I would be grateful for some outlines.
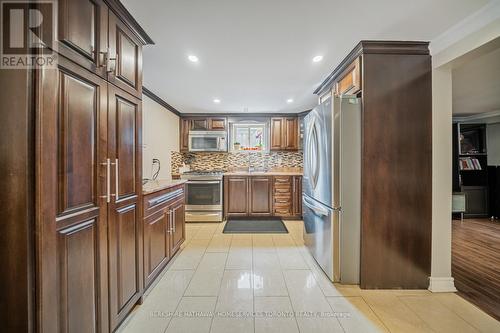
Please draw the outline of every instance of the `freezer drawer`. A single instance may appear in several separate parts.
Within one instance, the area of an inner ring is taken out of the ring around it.
[[[338,213],[329,207],[324,205],[304,194],[302,199],[303,201],[304,239],[305,243],[311,254],[322,269],[333,282],[334,280],[334,258],[333,254],[334,242],[333,237],[334,219],[338,218]]]

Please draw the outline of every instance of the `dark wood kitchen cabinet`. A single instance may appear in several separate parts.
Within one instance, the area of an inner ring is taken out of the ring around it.
[[[142,295],[142,229],[140,225],[140,201],[142,190],[141,121],[141,101],[128,93],[109,84],[108,93],[108,124],[107,128],[108,138],[108,157],[112,166],[112,178],[110,184],[113,196],[108,204],[109,280],[109,293],[110,325],[113,330],[125,317]]]
[[[72,61],[104,78],[107,76],[105,65],[108,48],[108,6],[101,0],[90,1],[70,0],[58,0],[58,29],[57,36],[59,53]]]
[[[270,149],[275,151],[284,150],[298,150],[298,117],[272,117],[270,125],[270,136],[271,138]]]
[[[99,0],[94,1],[86,0],[60,0],[58,4],[58,52],[72,61],[106,79],[122,89],[137,97],[141,98],[142,92],[142,45],[152,43],[149,38],[130,28],[130,22],[126,23],[119,16],[126,15],[123,7],[118,1],[112,0],[107,1]],[[128,17],[129,20],[134,18]]]
[[[25,232],[26,242],[17,248],[13,242],[8,243],[8,250],[19,255],[19,264],[10,261],[5,265],[14,275],[21,271],[18,265],[24,264],[30,275],[16,278],[16,283],[10,287],[24,294],[6,294],[4,302],[15,305],[16,315],[3,323],[7,331],[23,331],[22,326],[38,332],[109,332],[115,330],[141,296],[143,291],[142,214],[141,98],[142,72],[140,56],[142,46],[152,42],[118,0],[92,1],[60,0],[58,4],[57,63],[54,68],[43,67],[29,72],[22,80],[11,80],[18,91],[14,98],[30,102],[26,104],[19,102],[11,109],[9,121],[26,117],[25,125],[16,127],[31,143],[19,149],[30,154],[22,161],[29,175],[25,180],[27,187],[26,213],[3,224],[3,234],[18,230],[20,225],[29,225]],[[110,63],[103,58],[110,46],[125,58],[117,61],[118,68],[113,78],[108,71]],[[116,28],[117,44],[109,41],[109,17]],[[4,193],[8,202],[17,205],[15,197],[10,193]],[[8,171],[13,164],[9,160],[4,166]],[[15,78],[25,74],[21,69]],[[126,37],[135,45],[126,44]]]
[[[379,41],[361,41],[315,91],[318,96],[337,96],[343,94],[357,94],[361,99],[362,118],[361,123],[361,176],[360,287],[368,289],[428,289],[431,270],[432,190],[432,75],[431,58],[427,42]]]
[[[279,216],[285,218],[300,218],[302,214],[302,176],[273,176],[273,206],[274,216]]]
[[[142,95],[142,44],[138,37],[136,37],[123,21],[118,18],[112,11],[109,11],[108,22],[108,50],[106,62],[107,64],[108,80],[112,83],[131,94],[140,98]]]
[[[224,176],[224,208],[226,216],[248,216],[248,194],[249,188],[248,181],[248,177],[244,176]]]
[[[143,199],[144,215],[143,226],[144,224],[144,288],[148,288],[165,267],[168,262],[179,249],[185,238],[185,224],[184,213],[185,195],[184,184],[145,195]]]
[[[248,206],[249,208],[248,215],[253,216],[272,216],[272,177],[258,176],[254,176],[249,178],[249,195],[248,193],[249,202]]]
[[[285,218],[300,218],[302,210],[301,205],[301,186],[296,184],[301,183],[301,176],[273,176],[251,175],[243,175],[241,176],[224,176],[224,211],[226,217],[240,217],[251,216],[256,217],[273,216],[277,216]]]
[[[190,120],[185,118],[180,118],[180,146],[180,151],[183,152],[187,152],[189,148],[189,136],[190,124]]]
[[[108,85],[103,79],[67,60],[60,56],[57,69],[45,69],[40,72],[41,94],[40,114],[38,128],[43,129],[38,139],[38,152],[37,174],[40,203],[37,208],[40,214],[36,226],[39,241],[37,251],[39,268],[37,282],[41,321],[37,323],[47,332],[109,331],[108,312],[108,208],[105,198],[100,198],[107,190],[106,168],[99,164],[107,159],[107,111]]]

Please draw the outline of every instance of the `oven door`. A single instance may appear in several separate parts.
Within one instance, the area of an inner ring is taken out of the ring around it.
[[[191,180],[186,183],[186,211],[201,211],[222,210],[222,180],[216,180],[204,181],[202,180]]]

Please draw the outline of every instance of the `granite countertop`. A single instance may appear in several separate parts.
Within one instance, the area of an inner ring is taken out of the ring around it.
[[[234,175],[245,175],[250,176],[254,175],[277,176],[281,175],[284,176],[299,176],[303,175],[303,168],[296,168],[290,167],[288,168],[273,168],[267,171],[262,171],[258,170],[249,172],[246,168],[244,169],[239,169],[229,170],[223,174],[229,176]]]
[[[161,179],[159,180],[151,180],[144,184],[143,187],[143,195],[145,195],[159,191],[165,189],[178,185],[182,184],[186,182],[186,180],[182,179],[173,180],[169,179]]]

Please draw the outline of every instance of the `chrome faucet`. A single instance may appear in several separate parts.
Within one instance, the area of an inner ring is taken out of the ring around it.
[[[248,156],[248,172],[253,172],[255,169],[253,165],[252,167],[252,155],[249,151]]]

